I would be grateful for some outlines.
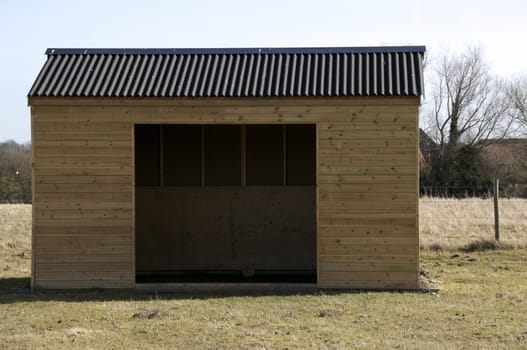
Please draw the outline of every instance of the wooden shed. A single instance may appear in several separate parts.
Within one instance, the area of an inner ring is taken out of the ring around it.
[[[149,283],[193,284],[198,283],[242,283],[248,287],[269,283],[299,283],[326,288],[419,288],[418,192],[418,113],[423,86],[423,47],[401,47],[196,49],[47,49],[47,59],[30,92],[33,157],[33,179],[32,288],[137,288]]]

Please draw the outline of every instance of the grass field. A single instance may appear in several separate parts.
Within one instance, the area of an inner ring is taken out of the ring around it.
[[[440,289],[437,293],[411,292],[328,292],[268,294],[158,294],[124,291],[52,292],[28,294],[23,287],[29,284],[30,250],[30,206],[4,205],[0,207],[0,349],[50,348],[54,349],[187,348],[210,349],[302,349],[307,348],[348,349],[396,348],[401,349],[527,349],[527,249],[503,249],[466,253],[455,249],[478,237],[478,230],[467,241],[466,230],[456,237],[451,231],[441,236],[446,251],[423,250],[421,258],[422,271],[428,281]],[[425,220],[427,204],[421,203],[421,218]],[[526,238],[520,234],[515,240],[519,247]],[[447,227],[440,224],[430,225],[443,230]],[[439,203],[429,203],[437,212]],[[424,229],[429,223],[421,221]],[[426,242],[435,243],[430,236]]]
[[[443,247],[449,249],[454,249],[468,244],[474,241],[494,239],[494,208],[492,199],[481,199],[475,198],[463,199],[421,198],[420,203],[420,242],[422,248],[435,247]],[[500,241],[507,245],[522,248],[527,248],[527,199],[501,199],[499,203],[500,221]]]

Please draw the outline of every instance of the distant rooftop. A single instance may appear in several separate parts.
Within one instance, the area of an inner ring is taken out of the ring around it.
[[[423,64],[424,46],[388,46],[384,47],[266,48],[217,48],[157,49],[51,48],[46,51],[47,59],[28,96],[69,97],[259,97],[408,96],[420,96],[423,92]]]

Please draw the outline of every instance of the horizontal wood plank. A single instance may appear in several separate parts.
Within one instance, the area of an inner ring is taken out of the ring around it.
[[[86,218],[64,219],[45,219],[37,217],[33,219],[35,226],[48,227],[58,228],[71,227],[99,227],[120,228],[124,226],[128,226],[132,227],[133,223],[133,220],[129,218]]]
[[[384,237],[362,237],[344,236],[339,237],[319,237],[319,243],[320,247],[335,247],[339,248],[341,247],[345,249],[355,246],[363,246],[367,245],[376,246],[399,245],[416,245],[418,242],[418,237],[414,236],[404,237],[393,237],[388,236]]]
[[[102,262],[80,262],[76,261],[72,262],[68,261],[69,262],[40,262],[36,266],[36,273],[55,272],[71,272],[82,271],[119,272],[123,272],[127,273],[130,271],[131,263],[130,261],[118,262],[110,262],[106,261]]]
[[[404,204],[412,201],[416,203],[417,197],[415,193],[386,193],[342,192],[327,192],[325,193],[320,193],[319,200],[320,198],[320,202],[336,202],[334,203],[343,202],[382,202],[389,201]]]
[[[33,229],[36,236],[67,236],[94,237],[98,235],[109,236],[126,236],[130,241],[132,240],[133,228],[131,225],[113,226],[91,226],[85,225],[79,226],[49,225],[47,226],[37,226]]]
[[[394,255],[406,255],[415,254],[418,248],[414,245],[406,245],[400,246],[388,245],[384,246],[378,245],[364,245],[360,246],[356,245],[352,245],[348,246],[337,246],[319,247],[319,255],[338,255],[342,254],[347,255],[385,255],[389,256]]]
[[[350,149],[331,147],[319,147],[319,156],[323,158],[327,156],[334,156],[345,155],[349,157],[383,157],[381,158],[399,157],[403,158],[406,157],[416,159],[417,155],[417,149],[415,148],[361,148],[363,147]],[[378,164],[383,164],[379,162]]]
[[[132,166],[128,166],[108,167],[108,163],[104,162],[105,167],[97,167],[93,166],[87,167],[79,167],[57,166],[55,163],[53,166],[43,167],[35,167],[33,170],[36,178],[43,176],[109,176],[118,175],[131,176],[135,170]]]
[[[112,132],[119,131],[123,131],[130,132],[132,125],[130,121],[116,121],[109,117],[102,121],[98,121],[89,116],[83,120],[61,120],[57,121],[53,120],[48,120],[51,118],[42,118],[37,114],[33,122],[33,126],[36,130],[43,131],[78,131],[106,131],[111,130]]]
[[[55,192],[62,193],[68,192],[79,193],[91,193],[98,192],[107,193],[132,192],[132,184],[112,183],[86,183],[78,184],[70,183],[64,184],[60,183],[46,184],[39,183],[38,179],[34,186],[36,192],[43,193],[57,193]]]
[[[328,122],[319,124],[319,131],[330,131],[338,134],[342,132],[351,131],[355,133],[359,133],[363,129],[370,131],[384,130],[389,131],[410,131],[415,132],[416,126],[418,121],[415,115],[403,119],[397,118],[396,113],[393,113],[391,118],[380,118],[373,116],[366,118],[351,120],[345,120],[337,122],[331,122],[331,118]]]
[[[415,186],[417,179],[418,174],[406,175],[395,174],[383,175],[363,175],[333,174],[320,174],[318,178],[319,184],[388,184],[395,183],[399,184],[406,183]]]
[[[362,108],[366,108],[370,106],[384,106],[388,107],[401,106],[407,106],[417,112],[420,102],[420,97],[408,96],[385,97],[373,96],[371,97],[356,97],[352,98],[346,97],[319,97],[307,98],[303,97],[281,98],[274,98],[244,97],[236,98],[228,97],[198,98],[200,99],[183,97],[175,99],[151,98],[96,98],[74,97],[29,97],[29,103],[36,112],[52,107],[62,109],[73,108],[77,106],[101,107],[112,106],[122,107],[137,106],[158,108],[162,106],[223,106],[227,105],[234,106],[247,105],[252,106],[256,105],[281,106],[314,105],[331,106],[358,106]]]
[[[415,211],[417,207],[416,201],[402,201],[388,200],[383,202],[379,200],[369,201],[362,200],[352,201],[338,201],[334,199],[327,200],[327,196],[323,196],[326,198],[319,200],[318,210],[326,210],[330,211],[334,210],[349,211],[361,211],[363,212],[380,211],[380,210],[402,212]]]
[[[35,238],[35,241],[40,245],[52,248],[57,246],[68,247],[95,246],[106,247],[111,248],[112,245],[119,246],[130,246],[134,244],[132,237],[126,234],[111,234],[111,235],[100,233],[97,234],[93,233],[89,235],[80,236],[76,235],[64,236],[40,236]]]
[[[351,281],[355,280],[366,281],[408,281],[416,279],[416,271],[411,272],[405,271],[401,272],[401,271],[353,271],[324,271],[320,276],[319,280],[324,281]]]
[[[128,275],[128,279],[98,279],[80,280],[82,281],[74,280],[69,280],[64,278],[61,280],[48,280],[36,278],[34,282],[34,287],[37,289],[91,289],[95,288],[100,289],[112,289],[135,288],[134,279],[129,276]]]
[[[103,254],[91,253],[90,255],[82,254],[71,255],[57,254],[39,254],[35,256],[37,264],[35,265],[50,263],[55,263],[59,264],[66,263],[70,264],[74,268],[78,264],[87,263],[91,263],[95,262],[99,264],[114,263],[124,263],[129,265],[127,266],[132,266],[134,262],[129,250],[124,253]]]
[[[89,192],[85,193],[75,192],[60,193],[56,192],[48,193],[35,193],[35,198],[40,202],[65,202],[63,201],[72,202],[76,201],[78,202],[89,203],[101,201],[109,203],[132,203],[133,195],[132,190],[127,192]]]
[[[47,148],[79,148],[84,147],[92,149],[96,149],[100,148],[102,149],[127,148],[132,149],[132,144],[131,140],[114,140],[110,139],[108,140],[46,140],[33,142],[33,146],[38,149]]]
[[[383,166],[396,168],[401,167],[408,167],[413,166],[417,169],[417,158],[411,154],[391,156],[373,155],[368,156],[360,155],[348,155],[343,153],[336,155],[331,155],[319,156],[319,170],[321,174],[328,173],[345,173],[354,167],[358,167],[362,168],[367,167],[374,167]]]
[[[39,201],[33,204],[37,211],[42,210],[73,210],[71,209],[80,210],[98,210],[102,209],[121,210],[133,210],[133,203],[130,201],[119,202],[115,201],[96,201],[78,200],[76,201]]]
[[[40,175],[36,181],[36,183],[41,184],[127,184],[131,185],[133,182],[133,177],[130,175]]]
[[[328,193],[336,192],[359,193],[393,193],[412,194],[416,193],[416,183],[382,183],[380,184],[320,184],[318,187],[321,194]]]
[[[322,254],[319,258],[319,264],[328,263],[378,263],[401,264],[413,264],[413,269],[415,269],[415,264],[417,261],[417,256],[414,254],[400,254],[382,255],[360,254]]]
[[[39,168],[53,167],[60,168],[68,167],[79,168],[109,168],[126,169],[126,171],[130,171],[133,167],[132,156],[117,158],[119,159],[110,159],[99,157],[95,157],[86,157],[80,158],[76,157],[54,158],[34,158],[34,167],[38,169]]]
[[[419,287],[415,280],[406,280],[398,281],[392,280],[388,281],[381,279],[375,281],[367,280],[357,280],[337,281],[329,279],[319,279],[318,284],[319,288],[346,289],[378,289],[382,290],[391,289],[413,290]]]
[[[417,134],[415,130],[377,130],[363,129],[359,130],[355,129],[330,129],[326,128],[320,128],[318,133],[319,135],[319,140],[324,142],[339,141],[345,141],[354,142],[374,140],[379,142],[402,139],[406,140],[411,139],[412,143],[416,143]]]
[[[358,227],[351,225],[332,225],[328,226],[324,225],[319,225],[318,232],[319,239],[326,237],[381,237],[379,238],[388,237],[418,237],[418,232],[416,228],[412,227],[407,228],[401,227],[377,227],[374,225],[367,227]]]
[[[36,243],[39,244],[35,249],[35,258],[38,263],[40,256],[51,255],[64,256],[63,261],[68,261],[69,257],[73,255],[95,255],[93,256],[111,255],[132,254],[133,249],[131,244],[125,245],[112,245],[114,246],[100,244],[82,245],[65,244],[56,246],[53,246],[42,243]],[[92,262],[96,260],[88,260]]]
[[[117,141],[130,141],[132,138],[132,129],[128,130],[116,131],[104,131],[100,130],[90,131],[71,131],[49,130],[34,130],[32,136],[32,141],[36,143],[43,141],[55,140],[66,141],[110,141],[108,140]]]
[[[354,225],[360,227],[378,226],[385,227],[401,227],[412,228],[417,227],[417,218],[397,217],[385,217],[381,216],[364,218],[357,216],[352,217],[344,215],[325,215],[321,213],[319,215],[319,223],[322,225]]]
[[[131,208],[127,209],[82,209],[78,208],[76,209],[47,209],[37,210],[35,214],[35,219],[75,219],[79,218],[88,219],[88,218],[95,219],[133,219],[133,212]]]
[[[372,137],[368,138],[353,138],[349,140],[336,139],[332,138],[319,139],[319,147],[324,148],[347,149],[356,149],[365,148],[369,149],[374,148],[408,148],[416,145],[416,141],[415,137],[401,137],[397,138],[389,137],[382,138],[378,137]],[[357,135],[361,135],[361,133],[357,133]]]
[[[65,280],[72,281],[103,280],[114,281],[118,280],[129,281],[134,279],[134,273],[131,271],[100,271],[97,270],[93,271],[42,271],[38,272],[39,279],[43,280],[54,281],[54,280],[59,281]]]
[[[328,262],[322,261],[320,264],[319,269],[323,275],[325,272],[391,272],[411,272],[415,273],[415,263],[399,263],[395,264],[391,263],[369,262]]]
[[[310,115],[323,114],[335,114],[344,115],[352,120],[358,120],[375,118],[387,121],[398,122],[415,120],[416,114],[416,108],[415,104],[385,103],[379,99],[367,104],[358,104],[354,101],[333,99],[329,104],[324,104],[320,98],[310,98],[298,99],[296,104],[290,99],[279,98],[274,105],[263,99],[257,99],[252,103],[245,103],[242,99],[233,104],[234,99],[229,100],[217,101],[207,101],[203,98],[198,98],[203,102],[192,105],[179,104],[179,100],[172,99],[173,103],[158,103],[154,105],[134,105],[128,101],[123,101],[122,105],[112,105],[100,106],[87,104],[83,105],[70,105],[65,104],[52,106],[35,106],[32,111],[38,122],[49,120],[64,122],[73,121],[91,123],[100,119],[124,121],[139,115],[146,119],[153,115],[188,115],[192,116],[196,114],[213,115],[262,115],[279,114],[283,115],[294,114]]]
[[[132,147],[115,147],[107,148],[97,147],[95,148],[78,146],[80,147],[39,147],[35,153],[35,158],[47,158],[80,157],[90,157],[97,156],[103,158],[114,158],[131,157],[132,151]]]
[[[398,166],[353,166],[337,166],[325,165],[324,163],[320,163],[319,174],[320,176],[327,175],[335,174],[342,175],[368,175],[372,176],[385,175],[416,175],[415,166],[404,165]]]

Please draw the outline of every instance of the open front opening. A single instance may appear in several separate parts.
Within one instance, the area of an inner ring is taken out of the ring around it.
[[[314,125],[135,125],[135,155],[136,283],[183,282],[316,282],[316,233],[315,154],[316,134]]]

